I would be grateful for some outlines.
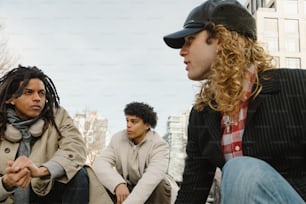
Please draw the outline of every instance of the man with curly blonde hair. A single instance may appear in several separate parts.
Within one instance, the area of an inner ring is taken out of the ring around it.
[[[221,193],[221,203],[305,203],[306,197],[306,71],[301,69],[275,69],[272,64],[272,58],[257,41],[255,20],[252,16],[237,0],[208,0],[191,11],[185,22],[182,30],[165,36],[164,40],[167,45],[172,48],[180,49],[180,54],[184,59],[189,80],[202,81],[201,91],[197,94],[194,106],[190,114],[188,129],[187,155],[183,177],[183,181],[176,200],[177,204],[203,203],[207,198],[213,179],[216,168],[222,169]]]

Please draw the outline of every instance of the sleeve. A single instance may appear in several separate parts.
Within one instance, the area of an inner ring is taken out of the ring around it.
[[[61,135],[58,140],[58,149],[55,153],[51,160],[51,161],[55,162],[64,168],[67,178],[66,182],[70,181],[80,168],[84,166],[86,161],[86,147],[80,132],[74,124],[73,120],[63,108],[60,108],[56,114],[56,123],[61,133]]]
[[[185,162],[185,166],[183,174],[183,180],[179,190],[177,198],[175,204],[190,204],[205,203],[207,198],[213,181],[214,175],[216,168],[210,162],[207,156],[203,156],[205,145],[201,146],[203,142],[198,138],[203,137],[208,137],[208,135],[205,135],[205,127],[203,121],[201,119],[200,113],[193,109],[190,115],[188,127],[188,137],[186,149],[187,156]]]
[[[168,168],[169,158],[169,144],[164,141],[160,141],[152,147],[150,155],[150,160],[148,165],[144,173],[131,193],[124,202],[124,204],[140,204],[145,203],[145,202],[150,196],[157,186],[162,180],[166,178],[166,173]],[[156,136],[157,138],[157,135],[153,135]]]
[[[12,191],[7,191],[4,187],[2,181],[2,176],[0,179],[0,202],[5,201],[3,200],[7,199],[8,196],[12,194],[15,190],[15,189]]]
[[[65,171],[63,167],[61,165],[54,161],[49,161],[41,165],[47,168],[50,173],[50,178],[53,179],[58,178],[64,175],[65,175]]]
[[[99,180],[110,192],[114,193],[116,186],[121,183],[126,183],[126,182],[121,175],[117,172],[115,168],[116,162],[116,149],[113,144],[117,142],[113,139],[117,136],[113,136],[111,141],[109,145],[105,148],[103,150],[96,158],[93,164],[93,168]]]
[[[51,166],[58,169],[52,172],[52,168],[50,173],[54,176],[58,175],[64,168],[64,175],[56,179],[60,182],[64,183],[68,183],[81,168],[85,165],[86,157],[86,147],[80,132],[74,124],[74,122],[65,109],[61,108],[54,110],[55,114],[55,121],[59,130],[61,134],[60,136],[54,127],[49,127],[44,134],[48,134],[48,139],[47,143],[52,146],[57,146],[53,148],[57,148],[54,153],[50,160],[44,163],[50,167],[49,163],[56,164],[57,167]],[[44,196],[51,190],[53,183],[51,178],[33,178],[31,182],[32,189],[37,195]]]

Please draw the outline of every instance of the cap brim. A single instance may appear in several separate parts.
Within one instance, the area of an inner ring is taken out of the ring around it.
[[[199,28],[184,28],[184,29],[168,35],[164,36],[164,40],[167,45],[172,48],[177,49],[182,48],[185,42],[184,37],[194,34],[203,30],[203,27]]]

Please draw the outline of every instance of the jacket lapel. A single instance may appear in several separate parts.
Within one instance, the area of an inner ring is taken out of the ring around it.
[[[211,156],[211,162],[216,164],[214,165],[221,167],[223,166],[225,162],[224,157],[222,153],[221,140],[222,133],[221,132],[221,116],[220,112],[215,111],[209,108],[206,114],[202,114],[205,120],[203,121],[207,121],[207,126],[210,137],[209,143],[210,143],[207,147],[207,151],[209,151]]]
[[[260,104],[270,95],[277,93],[280,91],[280,81],[279,72],[276,70],[270,70],[260,74],[259,77],[260,84],[262,84],[262,89],[259,95],[255,98],[252,97],[250,100],[248,108],[246,125],[246,127],[251,120]]]
[[[203,121],[207,121],[208,131],[212,137],[212,139],[216,141],[220,140],[221,134],[221,115],[220,113],[209,108],[208,109],[207,114],[203,114],[203,117],[205,117]]]
[[[142,146],[144,147],[140,148],[139,153],[139,168],[142,175],[145,170],[146,166],[146,160],[148,153],[148,149],[144,146],[146,146],[147,140],[150,140],[153,134],[152,130],[151,132],[150,130],[145,137],[144,142],[143,140],[141,146]]]

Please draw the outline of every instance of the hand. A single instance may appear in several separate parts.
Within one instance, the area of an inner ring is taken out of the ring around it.
[[[2,178],[2,182],[4,187],[9,191],[13,190],[15,187],[19,187],[24,188],[28,187],[32,178],[29,169],[26,168],[22,169],[14,167],[13,166],[14,162],[12,161],[8,161],[8,166],[5,170],[5,174]]]
[[[128,197],[129,193],[130,193],[128,187],[127,189],[127,185],[124,183],[122,183],[118,185],[117,186],[115,190],[115,192],[117,199],[117,204],[122,204],[124,200]]]
[[[22,169],[27,168],[30,172],[32,177],[39,177],[46,176],[50,174],[47,168],[42,166],[43,167],[37,167],[28,157],[24,156],[19,156],[15,161],[12,167],[16,169]]]

